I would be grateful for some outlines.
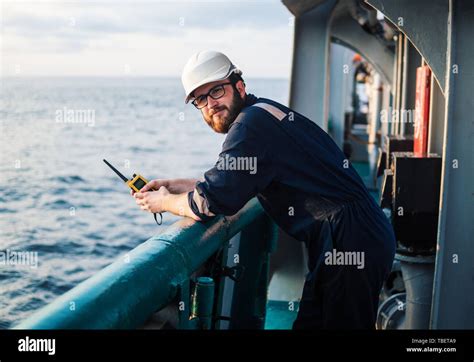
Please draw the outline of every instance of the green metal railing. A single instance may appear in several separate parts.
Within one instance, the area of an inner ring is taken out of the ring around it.
[[[256,319],[262,321],[262,307],[265,303],[266,283],[268,275],[268,255],[276,236],[276,227],[265,214],[259,202],[254,198],[236,214],[230,217],[219,216],[205,224],[188,219],[183,219],[170,226],[161,234],[151,238],[93,276],[80,284],[14,327],[18,329],[125,329],[141,327],[152,314],[166,306],[178,297],[185,301],[187,313],[180,313],[188,320],[191,307],[187,305],[190,300],[189,283],[190,276],[217,251],[234,236],[239,233],[241,240],[248,239],[246,250],[255,250],[252,257],[246,257],[246,263],[254,263],[248,267],[250,272],[258,271],[258,275],[247,275],[247,281],[255,285],[250,287],[253,291],[245,304],[244,292],[234,291],[234,302],[240,298],[239,305],[255,305],[256,311],[243,311],[235,307],[235,314],[241,314],[233,320],[242,320],[243,314],[247,314],[248,320]],[[190,325],[185,321],[181,326],[185,328]],[[240,289],[246,289],[247,294],[250,289],[241,285]]]

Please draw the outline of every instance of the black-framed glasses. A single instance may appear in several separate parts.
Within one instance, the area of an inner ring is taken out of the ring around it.
[[[232,82],[226,82],[228,83],[224,83],[217,85],[209,90],[210,91],[205,94],[203,94],[195,98],[192,102],[192,103],[196,108],[201,109],[208,105],[208,96],[216,100],[224,96],[225,94],[225,87],[223,86],[233,84]]]

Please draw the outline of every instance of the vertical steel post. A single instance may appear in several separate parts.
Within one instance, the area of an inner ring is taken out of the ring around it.
[[[192,300],[191,315],[191,321],[194,322],[197,329],[202,329],[209,330],[212,326],[213,316],[214,294],[215,285],[213,279],[208,277],[198,277],[196,283],[194,292]]]

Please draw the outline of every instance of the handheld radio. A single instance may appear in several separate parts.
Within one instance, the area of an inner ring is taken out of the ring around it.
[[[144,177],[138,174],[133,174],[132,178],[130,180],[117,170],[114,166],[110,164],[107,160],[103,159],[106,165],[107,165],[126,183],[130,188],[136,192],[139,192],[148,182]],[[155,212],[154,214],[154,218],[157,224],[161,226],[162,220],[162,215],[163,214],[159,213],[160,217],[160,222],[158,222],[157,217]]]

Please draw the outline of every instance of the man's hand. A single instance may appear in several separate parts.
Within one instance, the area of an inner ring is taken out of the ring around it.
[[[152,191],[159,190],[162,186],[168,188],[170,180],[166,179],[156,179],[149,182],[144,186],[142,188],[139,193],[143,193],[148,191]],[[134,196],[136,192],[133,190],[131,190],[131,195]]]
[[[154,213],[170,212],[176,215],[189,217],[200,222],[202,220],[190,209],[188,202],[188,196],[187,192],[179,194],[173,194],[165,187],[162,185],[158,191],[137,192],[133,195],[136,200],[136,202],[142,210]]]
[[[200,179],[154,179],[146,184],[140,191],[141,193],[145,193],[145,192],[158,190],[162,187],[164,187],[172,194],[179,194],[192,191],[194,188],[196,183]],[[131,190],[132,197],[135,193],[135,191]]]
[[[143,189],[152,183],[150,182],[143,188],[138,192],[133,193],[134,198],[136,199],[136,203],[139,205],[142,210],[151,212],[152,213],[159,213],[167,211],[165,205],[165,201],[166,197],[170,194],[168,190],[165,186],[161,186],[158,191],[148,192],[143,192]],[[153,187],[149,187],[147,191],[153,189]],[[155,180],[151,182],[158,181],[159,180]]]

